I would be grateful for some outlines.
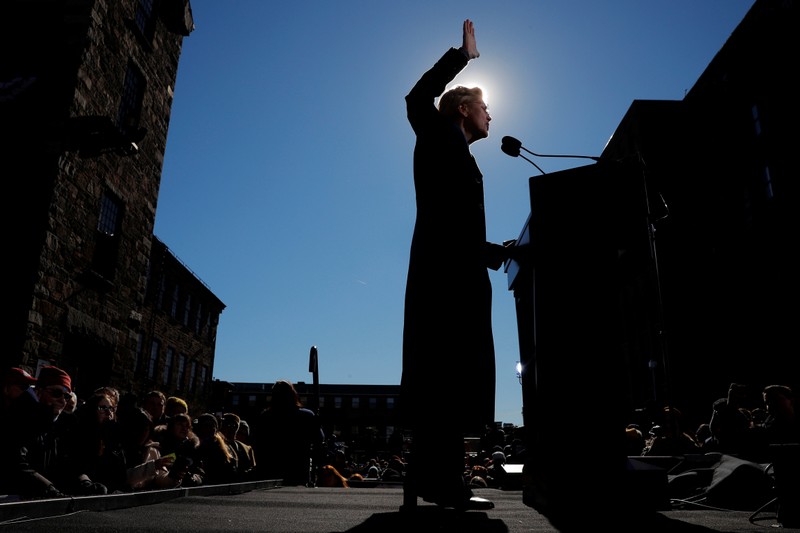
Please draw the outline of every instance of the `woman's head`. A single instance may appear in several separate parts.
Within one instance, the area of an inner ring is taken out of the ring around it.
[[[477,87],[469,88],[462,86],[457,86],[444,93],[439,99],[439,111],[445,116],[452,118],[457,114],[460,105],[483,100],[483,94],[481,89]]]
[[[279,380],[272,386],[272,396],[270,405],[272,409],[284,409],[302,407],[302,403],[297,392],[292,383],[286,380]]]
[[[180,440],[188,438],[192,430],[192,421],[188,414],[180,413],[169,418],[167,422],[167,429],[169,433]]]
[[[114,421],[116,418],[116,408],[112,398],[105,394],[101,393],[96,393],[91,395],[87,400],[76,409],[77,416],[82,420],[90,424],[101,424],[108,421]]]

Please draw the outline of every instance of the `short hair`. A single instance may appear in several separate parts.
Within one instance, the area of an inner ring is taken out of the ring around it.
[[[162,400],[162,401],[166,401],[166,397],[164,393],[162,391],[158,390],[151,390],[145,394],[144,398],[145,400],[149,398],[156,397]]]
[[[763,396],[765,400],[773,400],[779,397],[788,400],[793,401],[794,397],[792,389],[788,386],[776,384],[766,386],[763,390]]]
[[[187,402],[183,399],[175,396],[171,396],[166,399],[165,404],[165,411],[169,413],[173,413],[179,406],[181,410],[182,409],[184,413],[188,413],[188,406]],[[180,410],[176,412],[181,412]]]
[[[445,116],[449,118],[455,117],[458,111],[459,106],[464,103],[469,103],[483,98],[482,90],[479,87],[469,88],[462,86],[457,86],[443,93],[439,99],[439,111]]]

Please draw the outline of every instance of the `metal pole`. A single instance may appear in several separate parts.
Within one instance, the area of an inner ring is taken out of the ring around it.
[[[314,400],[313,411],[319,416],[320,396],[319,376],[318,359],[318,351],[316,346],[312,346],[310,350],[309,365],[309,372],[311,372],[313,376],[314,396]]]

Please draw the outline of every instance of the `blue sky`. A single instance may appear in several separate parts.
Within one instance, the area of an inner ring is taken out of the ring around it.
[[[754,0],[625,0],[403,1],[365,0],[274,2],[259,0],[191,0],[196,30],[184,40],[175,91],[154,231],[227,305],[220,319],[213,378],[236,382],[312,381],[307,362],[311,346],[318,346],[321,384],[400,384],[402,319],[407,263],[415,212],[411,163],[414,135],[406,120],[404,97],[416,81],[451,46],[460,46],[463,19],[474,20],[480,58],[470,63],[454,82],[483,88],[493,118],[489,137],[471,146],[484,175],[488,239],[497,242],[517,237],[528,215],[527,180],[540,172],[521,158],[511,158],[500,151],[501,137],[512,135],[536,153],[598,155],[634,100],[681,100],[753,4]],[[490,272],[494,293],[493,314],[497,367],[497,420],[522,425],[522,392],[513,369],[519,357],[513,297],[504,271]],[[533,159],[546,173],[587,164],[587,160]]]

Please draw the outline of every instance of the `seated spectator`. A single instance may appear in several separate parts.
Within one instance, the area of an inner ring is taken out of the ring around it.
[[[142,409],[137,409],[130,412],[122,422],[122,446],[125,454],[126,474],[126,488],[131,491],[173,488],[179,485],[183,477],[181,472],[171,475],[170,468],[176,459],[171,456],[162,457],[157,444],[150,439],[152,420],[147,412]]]
[[[231,449],[237,463],[237,471],[236,476],[239,481],[251,479],[254,475],[254,471],[256,464],[255,456],[253,448],[237,439],[237,437],[241,420],[239,416],[233,413],[225,413],[222,418],[222,422],[220,431]]]
[[[630,425],[625,429],[626,454],[629,456],[641,456],[645,446],[645,439],[640,429],[634,425]]]
[[[0,441],[0,493],[18,496],[23,499],[65,497],[65,488],[54,483],[59,478],[62,465],[59,444],[69,425],[58,419],[66,404],[66,395],[71,392],[71,378],[63,369],[53,366],[44,366],[40,370],[34,387],[25,389],[11,401],[4,415],[4,436]]]
[[[203,413],[192,423],[199,440],[199,445],[197,449],[197,458],[203,473],[203,485],[228,483],[236,481],[236,460],[231,449],[225,441],[224,437],[219,431],[217,417],[210,413]]]
[[[197,454],[199,439],[192,429],[192,419],[186,414],[178,414],[167,419],[167,423],[155,427],[152,438],[159,443],[159,449],[162,456],[175,454],[175,461],[170,472],[177,477],[181,471],[185,472],[181,480],[181,486],[187,487],[201,485],[203,481],[203,473],[199,465]]]
[[[4,372],[2,387],[2,391],[3,401],[0,413],[4,413],[10,408],[11,404],[31,387],[36,384],[36,379],[26,371],[20,368],[10,368]]]
[[[642,453],[643,456],[679,456],[702,453],[700,448],[693,436],[684,431],[683,426],[682,414],[677,408],[667,406],[663,408],[661,419],[650,430],[650,438],[647,442],[646,446]]]
[[[150,390],[143,398],[141,407],[150,415],[152,422],[153,428],[166,422],[165,410],[166,398],[165,394],[159,390]]]
[[[379,479],[381,476],[381,471],[378,465],[377,459],[372,457],[369,461],[366,471],[365,479]]]
[[[242,419],[240,421],[239,429],[236,436],[237,439],[246,444],[251,445],[250,439],[251,435],[251,430],[249,424],[246,420]]]
[[[322,466],[319,470],[317,474],[316,486],[321,487],[338,487],[349,488],[349,481],[341,475],[332,465],[328,464]]]
[[[796,410],[794,393],[790,387],[776,384],[765,387],[762,394],[767,415],[763,423],[763,427],[766,443],[773,444],[800,443],[800,417]]]
[[[125,460],[119,437],[118,427],[115,417],[115,409],[110,398],[104,394],[94,394],[76,409],[76,424],[65,438],[62,447],[65,455],[64,468],[73,473],[69,477],[74,480],[75,486],[66,488],[71,494],[84,495],[100,495],[112,492],[125,490],[126,474]]]
[[[399,456],[395,455],[387,462],[387,468],[382,473],[380,478],[384,481],[396,481],[400,482],[404,479],[406,467],[405,463],[401,460]]]
[[[171,396],[166,398],[165,409],[164,415],[168,418],[174,416],[178,414],[189,414],[189,410],[188,403],[183,399],[179,397],[175,396]]]

